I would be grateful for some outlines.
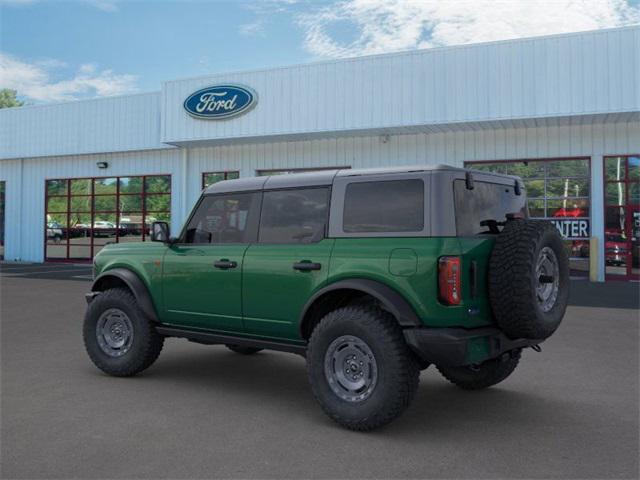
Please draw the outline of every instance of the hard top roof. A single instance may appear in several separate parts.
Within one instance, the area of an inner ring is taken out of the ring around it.
[[[210,194],[275,189],[322,186],[332,185],[335,177],[367,176],[385,175],[431,171],[458,171],[465,172],[470,171],[485,175],[490,175],[505,178],[518,178],[513,176],[456,167],[449,165],[437,164],[435,165],[420,165],[397,167],[387,167],[360,169],[346,169],[328,170],[280,175],[249,177],[232,180],[220,181],[206,188],[204,194]]]

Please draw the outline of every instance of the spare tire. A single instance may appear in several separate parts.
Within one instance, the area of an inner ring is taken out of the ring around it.
[[[521,219],[514,219],[508,221],[496,239],[489,263],[489,295],[491,307],[498,326],[509,338],[544,339],[550,336],[558,327],[565,313],[569,292],[569,262],[562,238],[556,228],[548,221]]]

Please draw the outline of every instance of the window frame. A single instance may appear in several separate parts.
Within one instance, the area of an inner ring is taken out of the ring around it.
[[[139,213],[142,219],[140,241],[147,241],[150,236],[147,232],[146,221],[148,216],[154,217],[160,214],[167,214],[171,217],[172,187],[173,176],[169,173],[156,173],[158,174],[126,175],[110,175],[94,177],[62,177],[44,178],[43,258],[47,261],[58,262],[73,262],[92,261],[98,249],[102,249],[106,244],[96,240],[96,230],[105,230],[95,228],[95,222],[100,220],[95,217],[110,215],[115,216],[114,236],[112,237],[115,243],[120,243],[121,221],[122,213]],[[47,215],[65,215],[64,236],[61,243],[65,248],[65,257],[51,257],[47,256],[48,239],[47,235],[48,227]],[[86,229],[90,240],[87,244],[74,243],[70,234],[71,214],[88,215],[90,219],[90,227]],[[168,177],[168,190],[163,192],[147,192],[147,179],[154,177]],[[147,210],[146,199],[151,196],[165,196],[169,198],[168,210]],[[127,178],[137,178],[142,180],[140,193],[120,192],[121,180]],[[139,196],[141,200],[140,210],[128,211],[120,209],[120,199],[124,196]],[[115,210],[99,211],[95,209],[95,199],[115,196],[116,200]],[[115,179],[115,192],[101,193],[96,193],[96,182],[105,179]],[[49,198],[60,198],[66,200],[66,210],[59,212],[49,211]],[[73,181],[90,181],[88,193],[73,194],[70,186]],[[65,194],[48,194],[48,184],[53,181],[65,182]],[[73,198],[84,198],[89,200],[89,206],[87,210],[72,211],[72,202]],[[89,256],[71,257],[71,247],[85,247],[89,249]]]
[[[309,186],[300,186],[284,188],[262,190],[260,206],[260,215],[258,220],[257,239],[255,243],[258,245],[295,245],[299,246],[316,244],[328,238],[332,196],[332,189],[331,185],[313,185]],[[323,189],[327,190],[327,202],[326,217],[322,237],[317,240],[303,243],[285,242],[261,242],[260,239],[261,224],[264,205],[264,195],[268,193],[275,192],[303,190],[311,190],[313,189]]]
[[[430,202],[432,193],[431,180],[432,171],[423,171],[419,172],[391,173],[372,174],[359,176],[337,176],[334,180],[330,205],[329,227],[328,238],[406,238],[427,237],[431,236],[431,217]],[[423,229],[418,231],[386,232],[345,232],[343,228],[344,206],[347,186],[352,183],[368,183],[389,181],[412,180],[418,179],[423,182],[424,203],[423,208]]]
[[[240,179],[240,170],[223,170],[221,171],[205,171],[201,173],[201,182],[202,190],[206,189],[209,186],[215,184],[205,185],[205,179],[207,175],[223,175],[224,178],[220,181],[230,180],[228,179],[229,174],[237,174],[237,178],[232,179]]]

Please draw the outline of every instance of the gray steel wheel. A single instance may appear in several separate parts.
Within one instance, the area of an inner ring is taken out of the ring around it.
[[[536,273],[537,283],[536,292],[538,302],[543,312],[549,312],[554,306],[558,297],[559,285],[559,265],[557,257],[554,251],[550,247],[546,246],[540,250],[536,264]]]
[[[345,335],[337,338],[330,344],[325,354],[324,365],[325,376],[333,392],[342,399],[351,402],[360,402],[369,397],[376,387],[378,376],[378,370],[376,360],[370,347],[361,339],[352,335]]]
[[[133,325],[127,314],[123,311],[117,308],[109,308],[101,314],[96,324],[96,336],[98,344],[103,352],[112,357],[119,357],[128,352],[132,344],[134,334]]]

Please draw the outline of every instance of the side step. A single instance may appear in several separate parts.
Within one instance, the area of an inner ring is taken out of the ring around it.
[[[306,352],[306,345],[273,341],[255,338],[241,337],[196,330],[159,326],[155,330],[160,334],[169,337],[185,338],[191,341],[199,343],[212,345],[217,344],[229,344],[266,349],[285,352],[294,353],[305,356]]]

